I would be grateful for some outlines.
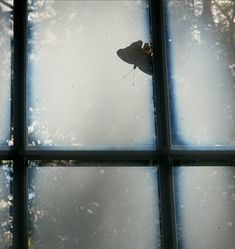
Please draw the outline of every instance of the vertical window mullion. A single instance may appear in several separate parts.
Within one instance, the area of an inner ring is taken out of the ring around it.
[[[26,130],[25,119],[25,105],[26,63],[26,41],[27,19],[27,0],[20,0],[22,1],[15,0],[14,3],[14,69],[13,103],[14,133],[14,143],[16,154],[14,162],[13,179],[13,249],[27,249],[26,214],[27,210],[26,197],[26,171],[25,148],[25,134]]]
[[[26,219],[27,206],[26,203],[27,196],[26,193],[26,163],[24,159],[23,158],[19,158],[15,160],[14,159],[13,180],[13,249],[26,249],[27,247],[27,240]]]
[[[173,194],[172,173],[172,162],[166,157],[162,157],[159,161],[159,178],[160,200],[160,209],[162,236],[162,248],[166,249],[170,248],[175,249],[177,248],[176,243],[175,217],[174,212]]]
[[[162,248],[167,249],[169,248],[174,249],[176,248],[176,237],[175,230],[173,197],[172,178],[172,164],[169,155],[170,142],[169,115],[168,116],[169,109],[168,109],[166,73],[166,59],[164,55],[165,51],[164,42],[164,27],[163,0],[157,1],[151,0],[151,14],[152,34],[154,53],[154,64],[155,86],[155,92],[157,108],[157,113],[158,141],[160,153],[159,164],[159,178],[160,200],[160,206],[162,242]]]

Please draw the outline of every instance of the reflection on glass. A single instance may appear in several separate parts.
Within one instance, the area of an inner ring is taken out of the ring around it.
[[[44,148],[50,146],[54,148],[93,149],[126,149],[143,150],[155,148],[154,110],[151,68],[151,46],[149,30],[149,10],[148,1],[144,0],[140,1],[106,1],[29,1],[28,54],[27,110],[28,122],[28,143],[30,147]]]
[[[4,3],[0,2],[0,31],[1,29],[0,38],[0,146],[9,146],[13,145],[13,140],[11,137],[11,115],[10,117],[11,109],[11,105],[10,101],[11,97],[11,63],[12,55],[11,57],[13,31],[12,8],[13,1],[5,1]]]
[[[209,0],[180,1],[166,0],[167,37],[168,71],[170,101],[172,142],[173,145],[185,145],[189,146],[202,145],[217,145],[217,149],[219,145],[235,146],[235,110],[234,106],[235,102],[235,26],[234,19],[235,9],[233,0],[228,0],[224,1],[220,0],[215,1]]]
[[[235,234],[235,167],[192,167],[188,166],[186,167],[178,167],[174,169],[174,180],[175,198],[176,210],[177,236],[179,249],[196,249],[200,248],[207,249],[229,249],[234,248],[235,242],[234,234]]]
[[[12,247],[12,217],[10,213],[10,209],[12,205],[12,196],[10,193],[10,188],[11,174],[12,168],[10,167],[10,163],[5,161],[0,161],[0,248],[4,249],[6,248],[10,248],[11,245]]]
[[[69,249],[79,248],[88,249],[141,249],[145,248],[152,249],[160,248],[159,214],[158,205],[157,176],[156,168],[152,167],[80,167],[69,167],[69,163],[64,167],[33,167],[29,169],[29,202],[30,224],[29,243],[33,248],[42,249],[60,249],[64,248]]]

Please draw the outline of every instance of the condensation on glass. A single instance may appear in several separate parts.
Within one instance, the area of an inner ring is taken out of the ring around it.
[[[12,130],[11,125],[11,85],[12,79],[11,75],[12,65],[12,50],[13,42],[12,44],[13,30],[13,15],[12,11],[13,1],[5,1],[0,3],[0,147],[7,147],[13,145],[13,139],[11,133]]]
[[[13,196],[12,195],[10,191],[12,182],[12,163],[8,161],[0,161],[0,248],[10,248],[12,245],[12,217],[11,213]]]
[[[174,176],[174,189],[176,213],[176,220],[178,248],[181,249],[196,249],[200,248],[207,249],[229,249],[234,248],[235,242],[235,168],[231,167],[216,166],[214,167],[186,166],[188,167],[177,167],[173,170]]]
[[[155,148],[155,132],[152,75],[146,68],[145,58],[148,54],[152,54],[151,49],[148,1],[120,1],[31,1],[27,2],[29,7],[28,20],[28,39],[27,106],[28,142],[29,148],[45,148],[56,149],[60,148],[85,149],[107,149],[116,150],[120,149],[147,150]]]
[[[200,150],[200,146],[214,146],[218,149],[222,149],[227,146],[231,148],[235,145],[235,40],[235,25],[234,21],[235,9],[235,5],[233,0],[228,0],[224,1],[220,0],[215,1],[209,0],[179,1],[167,0],[165,16],[166,20],[168,67],[169,95],[172,145],[197,146]]]
[[[145,248],[152,249],[160,248],[159,208],[157,180],[157,169],[154,167],[119,166],[115,167],[94,165],[78,166],[72,162],[58,162],[46,164],[45,162],[32,162],[28,172],[29,180],[29,193],[28,191],[30,220],[29,231],[29,244],[33,248],[42,249],[60,249],[64,248],[69,249],[79,248],[88,249],[117,249],[121,248],[126,249],[141,249]]]

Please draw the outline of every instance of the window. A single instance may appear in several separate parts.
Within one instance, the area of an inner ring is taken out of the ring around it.
[[[233,0],[216,0],[108,1],[58,1],[36,0],[8,1],[0,0],[1,51],[0,94],[0,248],[28,249],[53,248],[155,248],[173,249],[216,248],[234,248],[235,216],[234,204],[235,198],[234,141],[234,98],[235,4]]]

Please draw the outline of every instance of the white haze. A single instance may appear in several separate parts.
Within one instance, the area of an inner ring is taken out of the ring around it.
[[[201,40],[199,30],[194,31],[184,28],[179,20],[183,18],[186,12],[185,8],[182,7],[176,16],[168,16],[169,26],[169,43],[171,47],[170,61],[171,67],[170,76],[172,97],[171,102],[172,118],[175,114],[176,119],[174,125],[172,121],[173,145],[199,146],[209,146],[207,145],[219,146],[224,145],[231,146],[235,146],[235,111],[234,107],[235,99],[235,83],[234,78],[229,77],[229,62],[224,55],[227,48],[222,43],[213,48],[213,45],[221,34],[219,32],[212,34],[208,31]],[[198,17],[195,27],[205,27],[204,23]],[[187,40],[191,31],[192,41]],[[221,51],[221,55],[219,56],[217,51]]]
[[[28,83],[28,116],[29,144],[37,147],[52,145],[85,149],[153,149],[155,145],[155,137],[152,77],[137,69],[123,80],[123,76],[134,66],[123,61],[116,54],[118,49],[127,47],[133,42],[139,40],[150,42],[149,30],[148,9],[147,1],[43,1],[44,7],[30,14],[29,19],[33,28],[31,45],[32,51],[29,56]]]
[[[79,248],[88,249],[141,249],[145,248],[150,249],[160,249],[160,231],[157,182],[157,172],[155,167],[99,167],[94,167],[42,167],[30,168],[29,172],[30,178],[30,188],[29,197],[31,217],[30,219],[32,239],[34,247],[40,249],[64,248],[69,249]]]
[[[7,145],[10,135],[10,109],[11,111],[10,105],[11,83],[11,32],[10,15],[5,12],[0,12],[0,56],[0,111],[0,145]]]
[[[224,167],[220,166],[210,167],[194,167],[187,166],[174,169],[175,183],[176,207],[177,235],[180,246],[179,248],[196,249],[200,248],[207,249],[219,249],[224,248],[229,249],[234,247],[235,241],[234,237],[235,231],[235,171],[233,167]]]

